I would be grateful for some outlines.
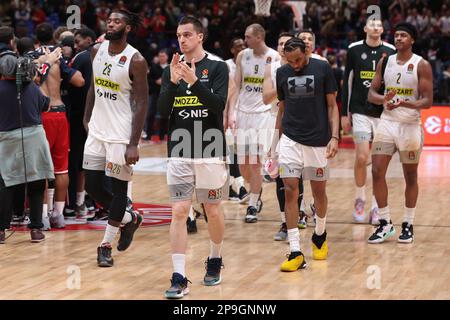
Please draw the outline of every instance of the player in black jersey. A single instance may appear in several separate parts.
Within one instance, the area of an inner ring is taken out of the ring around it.
[[[206,274],[203,281],[206,286],[220,284],[222,263],[221,250],[224,234],[224,217],[220,210],[220,200],[228,198],[228,172],[225,162],[226,148],[223,124],[223,113],[227,99],[228,85],[228,69],[225,62],[214,60],[204,51],[202,43],[205,35],[202,24],[197,18],[187,16],[180,20],[177,30],[177,35],[180,47],[185,57],[181,59],[178,53],[175,54],[169,68],[165,69],[162,78],[162,86],[158,106],[162,112],[170,114],[168,146],[168,160],[167,178],[172,204],[172,218],[170,232],[173,266],[174,270],[171,281],[171,287],[164,293],[167,298],[181,298],[189,292],[185,272],[185,255],[187,244],[186,221],[192,201],[192,196],[195,189],[198,202],[203,203],[208,219],[208,229],[210,236],[210,253],[206,262]]]
[[[373,105],[367,101],[368,92],[373,78],[375,74],[376,66],[381,57],[388,56],[395,52],[395,47],[381,40],[381,36],[383,32],[382,21],[369,18],[364,29],[366,35],[366,39],[350,44],[347,54],[347,61],[345,69],[344,82],[342,93],[342,108],[341,121],[344,132],[350,132],[353,126],[353,136],[356,147],[356,155],[354,169],[356,188],[356,192],[353,215],[355,222],[365,222],[366,218],[364,209],[366,196],[365,198],[366,169],[370,154],[370,142],[373,138],[373,134],[379,120],[382,110],[382,106]],[[378,224],[378,207],[373,195],[369,221],[373,224]]]

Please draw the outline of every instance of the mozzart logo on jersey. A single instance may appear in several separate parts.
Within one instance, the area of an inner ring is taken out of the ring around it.
[[[360,71],[360,78],[363,79],[368,79],[372,80],[373,79],[375,75],[375,71]]]
[[[203,104],[202,104],[197,96],[182,96],[178,97],[175,97],[173,107],[190,107],[203,106]]]
[[[245,77],[244,78],[244,84],[246,84],[245,89],[247,92],[251,92],[262,93],[262,85],[264,81],[264,78],[262,77],[257,77],[247,76]]]
[[[391,90],[395,90],[397,95],[404,96],[413,96],[413,93],[414,89],[410,88],[391,87],[390,87],[388,87],[386,88],[386,92],[387,92]]]
[[[110,80],[98,77],[95,77],[95,83],[98,87],[99,86],[115,91],[120,91],[120,84],[114,82]]]

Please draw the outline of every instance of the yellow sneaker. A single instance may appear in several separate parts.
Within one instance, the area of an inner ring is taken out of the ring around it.
[[[287,258],[282,264],[280,270],[286,272],[291,272],[306,268],[306,264],[304,256],[301,252],[293,252],[288,255],[287,254]]]
[[[312,238],[312,243],[313,259],[316,260],[326,260],[327,258],[328,252],[328,248],[326,236],[326,232],[325,231],[323,235],[319,236],[314,232]]]

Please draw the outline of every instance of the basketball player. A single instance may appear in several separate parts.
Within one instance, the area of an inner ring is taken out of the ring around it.
[[[317,210],[315,230],[312,237],[313,260],[323,260],[327,258],[328,252],[327,235],[325,230],[327,206],[326,181],[329,175],[328,160],[336,155],[338,148],[339,114],[335,97],[337,88],[331,67],[327,62],[307,57],[305,44],[301,39],[291,38],[285,43],[284,50],[287,64],[277,70],[276,78],[279,107],[276,124],[276,128],[281,138],[279,142],[279,152],[280,174],[285,186],[287,231],[290,248],[290,254],[281,266],[281,271],[295,271],[305,267],[305,259],[300,249],[299,238],[299,231],[297,227],[298,212],[299,179],[302,175],[304,180],[311,180],[311,188]]]
[[[245,41],[248,47],[239,53],[236,60],[236,70],[235,83],[239,91],[237,107],[236,126],[238,130],[238,155],[240,166],[240,171],[246,181],[250,182],[250,192],[249,203],[245,218],[245,222],[250,223],[254,223],[258,221],[257,213],[261,211],[262,207],[261,195],[263,178],[261,172],[261,161],[260,156],[268,151],[270,145],[270,141],[257,141],[257,146],[251,141],[245,141],[245,155],[239,154],[240,149],[239,144],[243,143],[239,136],[249,132],[249,130],[255,130],[258,138],[264,136],[269,130],[273,128],[273,118],[271,114],[271,105],[263,103],[262,96],[262,87],[264,79],[264,68],[267,61],[277,62],[281,59],[280,55],[274,50],[268,47],[265,43],[265,30],[260,24],[253,24],[248,26],[245,32]],[[230,106],[236,105],[233,101]]]
[[[374,131],[378,123],[382,110],[382,106],[377,106],[367,102],[367,96],[375,71],[376,65],[381,57],[389,56],[395,52],[395,47],[381,40],[381,36],[383,32],[382,20],[368,19],[364,29],[366,33],[366,39],[350,44],[347,53],[347,57],[343,84],[342,97],[343,106],[342,110],[341,119],[342,126],[345,133],[349,133],[353,125],[353,136],[356,147],[356,154],[354,168],[356,191],[354,206],[353,217],[356,222],[365,222],[366,216],[364,208],[366,198],[365,193],[366,173],[370,152],[370,142],[373,138]],[[372,202],[369,217],[369,223],[378,224],[378,207],[374,196],[372,196]]]
[[[284,32],[279,35],[277,50],[280,55],[281,59],[280,61],[276,63],[268,62],[265,67],[263,89],[263,103],[272,105],[272,114],[276,115],[278,112],[278,105],[276,86],[276,70],[287,63],[284,54],[284,45],[286,41],[294,37],[294,35],[288,32]],[[285,198],[284,185],[282,180],[279,175],[276,179],[276,190],[277,198],[280,210],[281,221],[282,221],[279,231],[274,236],[274,240],[279,241],[283,241],[287,239],[287,229],[285,213]],[[299,180],[299,196],[298,203],[300,209],[303,193],[303,182],[301,177]],[[272,155],[272,150],[276,153],[276,145],[278,142],[278,136],[276,136],[276,141],[273,141],[273,144],[269,152],[269,158],[275,159],[277,155]],[[306,224],[301,223],[303,221],[300,217],[298,227],[301,228],[306,228]],[[303,216],[302,212],[300,215]]]
[[[231,98],[238,93],[234,81],[236,70],[236,60],[239,53],[246,48],[244,40],[240,38],[234,38],[231,42],[231,52],[233,57],[225,61],[229,70],[229,90],[226,108],[225,109],[225,129],[231,128],[232,132],[235,128],[236,111],[234,107],[230,107],[230,103],[237,100]],[[239,170],[239,166],[236,152],[233,152],[234,159],[230,165],[230,174],[234,179],[234,181],[230,181],[229,200],[233,200],[242,202],[247,200],[249,194],[246,189],[244,183],[244,179]],[[233,144],[228,147],[235,149],[235,137],[233,134]],[[236,192],[232,187],[234,183],[236,190]],[[232,121],[227,121],[232,118]]]
[[[83,169],[85,169],[86,191],[105,208],[109,208],[109,217],[103,240],[97,250],[97,261],[99,267],[113,267],[113,259],[111,255],[113,241],[120,228],[121,232],[117,248],[121,252],[127,249],[131,243],[135,232],[142,222],[142,217],[136,212],[132,210],[127,210],[127,195],[128,183],[132,177],[132,170],[131,165],[136,163],[139,159],[138,143],[144,124],[148,102],[147,63],[143,56],[126,41],[129,32],[137,28],[141,22],[139,16],[125,10],[114,10],[108,17],[105,41],[93,47],[91,53],[93,68],[92,83],[88,93],[85,110],[84,123],[88,133],[84,151]],[[106,175],[111,178],[112,192],[105,188],[103,181]],[[131,103],[132,98],[136,104]]]
[[[205,34],[202,23],[198,19],[188,15],[180,20],[177,30],[177,35],[180,48],[184,56],[182,61],[178,53],[174,55],[169,68],[165,69],[162,78],[161,94],[158,101],[161,112],[170,114],[168,146],[168,160],[167,178],[172,204],[172,218],[170,231],[173,271],[170,288],[165,292],[166,298],[176,299],[181,298],[189,292],[185,270],[187,239],[186,221],[192,202],[192,196],[195,188],[198,203],[202,203],[208,218],[208,230],[210,238],[210,253],[206,261],[206,273],[203,280],[205,286],[214,286],[221,282],[222,257],[221,252],[224,235],[224,217],[220,210],[220,201],[228,197],[228,171],[225,162],[226,148],[223,125],[223,112],[226,104],[229,78],[226,64],[222,61],[213,60],[203,49]]]
[[[372,153],[372,165],[373,187],[376,199],[379,206],[379,226],[367,241],[371,243],[381,243],[396,233],[390,217],[390,213],[387,201],[388,191],[385,177],[388,166],[393,154],[398,151],[400,155],[406,184],[405,195],[405,213],[402,225],[402,231],[398,239],[399,243],[411,243],[414,237],[413,226],[415,211],[418,195],[417,170],[423,143],[423,133],[420,118],[420,110],[430,108],[433,101],[433,81],[431,65],[425,60],[412,52],[412,47],[417,38],[417,29],[409,23],[403,23],[396,24],[394,38],[397,54],[387,57],[379,62],[368,96],[369,102],[384,106],[380,122],[375,131]],[[378,93],[384,82],[384,95]]]

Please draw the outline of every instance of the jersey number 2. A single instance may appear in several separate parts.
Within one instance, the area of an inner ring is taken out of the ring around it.
[[[397,84],[400,84],[401,74],[402,73],[398,73],[397,76]]]
[[[111,76],[110,75],[112,64],[105,63],[105,67],[103,71],[103,75],[107,76]]]

